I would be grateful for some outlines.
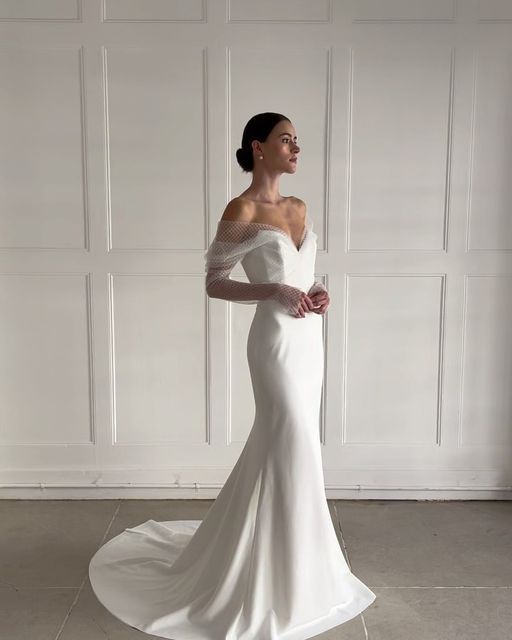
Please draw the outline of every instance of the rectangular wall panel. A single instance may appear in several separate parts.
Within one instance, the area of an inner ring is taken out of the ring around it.
[[[89,300],[87,281],[83,274],[34,274],[0,274],[0,304],[2,325],[0,355],[0,406],[1,444],[7,445],[90,444],[93,440],[93,411],[91,381],[92,365],[90,349]]]
[[[483,447],[501,445],[510,451],[512,444],[512,399],[511,395],[512,383],[512,339],[510,331],[512,324],[512,277],[498,277],[473,275],[466,278],[463,366],[461,409],[460,446],[475,445]]]
[[[373,443],[402,445],[413,444],[432,445],[438,441],[439,383],[441,372],[440,333],[443,319],[441,302],[442,278],[438,276],[375,276],[348,276],[345,383],[346,393],[346,419],[344,441],[348,443]]]
[[[350,172],[350,213],[349,250],[442,250],[445,243],[444,236],[448,171],[447,163],[450,138],[450,81],[452,60],[450,47],[426,43],[372,43],[364,37],[353,53],[353,83]]]
[[[106,83],[108,95],[108,119],[106,123],[109,165],[108,169],[111,245],[113,249],[193,249],[201,244],[205,203],[204,198],[204,131],[203,50],[188,48],[174,51],[179,64],[170,64],[165,52],[149,48],[109,48],[106,52]],[[184,123],[176,129],[168,129],[171,123]],[[150,117],[143,116],[149,109]]]
[[[378,21],[401,20],[412,20],[423,21],[434,20],[438,21],[447,20],[454,20],[456,11],[456,0],[350,0],[353,14],[355,20],[371,20]]]
[[[197,443],[204,441],[205,409],[205,378],[197,373],[205,370],[204,320],[202,299],[204,294],[201,279],[166,275],[141,275],[117,274],[112,277],[112,318],[114,429],[112,440],[114,444]],[[189,306],[186,313],[177,313],[174,301],[188,298]]]
[[[512,129],[512,86],[510,79],[512,72],[512,45],[501,46],[497,43],[490,46],[481,45],[475,53],[474,103],[471,176],[471,190],[469,196],[469,213],[468,250],[512,250],[512,217],[510,204],[512,199],[512,182],[510,178],[510,168],[512,161],[512,148],[509,135],[503,135]]]
[[[207,3],[203,0],[103,0],[104,4],[104,21],[112,22],[125,21],[134,21],[139,22],[143,21],[160,22],[164,21],[183,22],[187,22],[191,21],[196,22],[204,20],[204,8]]]
[[[79,42],[73,47],[21,46],[0,46],[0,187],[1,197],[0,220],[0,248],[63,249],[81,249],[87,246],[87,222],[86,175],[84,163],[85,127],[82,110],[83,90],[83,60]]]

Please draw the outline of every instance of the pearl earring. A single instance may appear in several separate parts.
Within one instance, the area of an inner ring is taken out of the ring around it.
[[[259,156],[259,159],[263,159],[263,156]]]

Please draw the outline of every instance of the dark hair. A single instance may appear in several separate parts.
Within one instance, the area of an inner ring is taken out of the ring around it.
[[[265,112],[254,115],[246,124],[243,133],[241,146],[236,152],[236,156],[238,163],[245,172],[253,171],[254,163],[253,152],[251,144],[253,140],[257,140],[261,142],[265,142],[269,134],[276,125],[283,120],[290,122],[290,119],[281,114],[272,112]]]

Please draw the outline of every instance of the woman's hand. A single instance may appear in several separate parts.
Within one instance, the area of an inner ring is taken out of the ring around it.
[[[273,287],[272,298],[280,302],[287,310],[291,315],[297,318],[304,318],[306,314],[312,311],[316,313],[322,314],[326,311],[330,301],[328,293],[323,287],[321,288],[317,285],[310,288],[311,293],[307,293],[299,288],[283,283],[273,283],[268,285]]]
[[[306,293],[297,287],[283,283],[278,282],[276,283],[269,283],[269,286],[273,288],[273,292],[271,297],[281,303],[288,313],[295,317],[305,317],[305,313],[313,309],[313,304],[307,293]]]
[[[295,317],[299,317],[304,318],[306,313],[314,310],[314,304],[313,300],[309,295],[304,292],[299,290],[298,307],[295,314],[294,313]]]
[[[324,314],[327,310],[330,303],[330,298],[328,292],[323,290],[314,292],[310,295],[310,299],[313,304],[312,312],[319,314]]]

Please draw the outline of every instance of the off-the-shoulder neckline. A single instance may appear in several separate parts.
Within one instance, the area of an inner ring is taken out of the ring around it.
[[[286,237],[297,252],[300,252],[304,244],[304,241],[310,226],[310,222],[308,214],[306,212],[303,229],[298,248],[290,234],[280,227],[267,223],[253,221],[227,220],[223,219],[219,220],[219,224],[224,223],[230,223],[246,225],[250,224],[259,226],[260,227],[278,232]]]

